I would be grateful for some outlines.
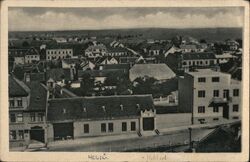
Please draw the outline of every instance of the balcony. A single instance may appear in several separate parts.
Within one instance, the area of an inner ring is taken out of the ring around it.
[[[220,106],[226,105],[230,102],[232,101],[232,97],[228,97],[224,98],[220,97],[213,97],[210,102],[209,107]]]

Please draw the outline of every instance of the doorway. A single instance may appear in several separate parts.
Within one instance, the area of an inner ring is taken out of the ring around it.
[[[146,131],[150,131],[154,130],[154,118],[152,117],[148,117],[150,118],[143,118],[143,130]]]

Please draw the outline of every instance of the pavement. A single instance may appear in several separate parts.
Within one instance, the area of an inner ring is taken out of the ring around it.
[[[159,130],[160,134],[158,135],[154,132],[145,132],[141,134],[144,136],[140,137],[136,133],[130,134],[123,134],[103,136],[93,137],[88,137],[59,141],[55,141],[48,143],[47,147],[41,143],[33,143],[28,146],[28,148],[15,148],[11,150],[14,151],[73,151],[100,151],[104,152],[109,151],[126,151],[140,148],[164,146],[185,145],[189,144],[189,128],[192,128],[192,141],[198,141],[208,136],[219,126],[231,124],[235,122],[239,122],[240,120],[231,121],[227,120],[219,122],[206,124],[202,124],[190,125],[168,128]]]
[[[189,128],[192,128],[192,141],[198,141],[210,135],[218,126],[231,124],[235,122],[239,122],[238,120],[232,121],[225,120],[220,122],[205,124],[190,125],[170,128],[164,129],[159,130],[160,134],[158,135],[152,132],[148,133],[144,133],[144,136],[140,137],[135,133],[133,134],[127,134],[108,136],[91,137],[87,138],[82,138],[71,140],[59,141],[55,141],[48,144],[49,151],[105,151],[126,151],[134,149],[149,147],[156,147],[164,145],[168,146],[181,145],[187,145],[189,142]]]

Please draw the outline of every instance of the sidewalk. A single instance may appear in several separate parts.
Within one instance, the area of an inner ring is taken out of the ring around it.
[[[140,147],[145,147],[165,145],[186,144],[189,142],[189,132],[188,128],[192,128],[192,140],[198,141],[209,135],[210,133],[214,131],[217,126],[229,124],[239,121],[223,121],[221,122],[206,124],[189,125],[158,130],[160,131],[160,135],[155,134],[139,137],[136,133],[132,134],[124,134],[108,136],[88,137],[71,140],[59,141],[55,141],[48,144],[48,148],[55,151],[58,150],[66,150],[73,151],[73,150],[80,151],[78,150],[85,151],[104,151],[113,150],[118,151],[122,149],[120,148],[132,149]]]

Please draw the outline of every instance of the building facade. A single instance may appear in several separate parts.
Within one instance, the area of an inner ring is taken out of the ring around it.
[[[155,111],[151,95],[137,95],[133,96],[113,96],[91,97],[82,97],[63,99],[53,99],[49,101],[48,114],[47,112],[48,128],[48,140],[51,141],[56,140],[77,138],[95,136],[111,135],[118,134],[137,133],[147,131],[154,132],[156,128],[155,121]]]
[[[10,148],[19,147],[28,147],[29,144],[35,141],[40,141],[38,142],[46,143],[46,127],[45,114],[47,98],[47,92],[46,87],[41,85],[39,82],[27,83],[27,85],[24,83],[11,76],[9,78],[9,144]]]
[[[185,73],[183,78],[179,78],[179,107],[180,111],[185,112],[192,112],[192,123],[206,123],[219,121],[227,119],[241,119],[241,82],[231,79],[231,75],[219,72],[214,71],[209,69],[199,69],[199,70],[192,72]]]
[[[46,60],[54,60],[68,58],[72,58],[73,56],[73,49],[69,49],[65,48],[64,50],[64,48],[58,49],[54,48],[56,49],[46,49]]]

